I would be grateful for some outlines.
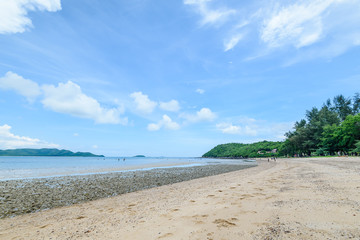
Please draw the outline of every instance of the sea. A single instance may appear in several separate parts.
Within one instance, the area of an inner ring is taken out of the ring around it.
[[[148,170],[156,168],[187,167],[214,164],[256,164],[256,160],[242,159],[233,160],[229,159],[217,159],[193,157],[8,157],[0,156],[0,181],[21,179],[42,178],[73,175],[80,175],[97,174],[113,172],[134,171]]]

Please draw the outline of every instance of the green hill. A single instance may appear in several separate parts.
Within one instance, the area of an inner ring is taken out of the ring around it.
[[[278,151],[281,147],[283,143],[281,142],[263,141],[249,144],[235,143],[222,144],[218,145],[203,155],[202,157],[215,158],[238,158],[261,157],[265,157],[276,156],[278,155]]]
[[[102,155],[96,155],[89,152],[74,152],[67,150],[61,150],[53,148],[45,148],[41,149],[16,149],[0,150],[0,156],[64,156],[75,157],[73,156],[80,157],[105,157]]]

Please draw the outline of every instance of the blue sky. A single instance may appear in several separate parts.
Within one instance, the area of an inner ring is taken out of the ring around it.
[[[360,0],[251,1],[189,0],[178,1],[160,0],[135,0],[131,1],[113,0],[15,0],[9,1],[1,0],[0,8],[0,149],[55,147],[78,151],[89,151],[110,156],[130,156],[140,154],[151,156],[200,156],[218,144],[230,142],[240,142],[247,143],[262,140],[283,140],[285,132],[291,130],[294,122],[304,117],[305,111],[315,106],[320,107],[325,100],[339,94],[351,97],[360,89]]]

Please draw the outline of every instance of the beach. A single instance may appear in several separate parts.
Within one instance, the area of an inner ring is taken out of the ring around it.
[[[181,167],[177,166],[125,171],[119,171],[95,174],[68,175],[57,177],[28,178],[4,181],[0,181],[0,218],[9,217],[60,207],[110,197],[141,190],[195,179],[248,168],[256,166],[256,162],[251,162],[245,163],[241,161],[237,164],[213,164],[198,166],[187,167],[186,165]]]
[[[165,185],[63,207],[0,219],[0,239],[209,239],[360,239],[360,158],[335,157],[329,158],[280,159],[274,161],[261,160],[256,167],[214,175]]]

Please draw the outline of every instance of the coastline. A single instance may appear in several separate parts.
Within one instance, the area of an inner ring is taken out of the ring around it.
[[[125,172],[136,171],[143,171],[155,169],[160,168],[185,167],[190,167],[194,166],[203,165],[198,163],[193,163],[183,162],[173,163],[157,163],[137,165],[124,166],[114,167],[105,167],[99,168],[97,167],[85,169],[77,169],[79,168],[71,169],[63,169],[59,170],[55,169],[50,176],[48,170],[44,173],[38,171],[36,177],[32,172],[29,176],[22,174],[22,176],[16,177],[8,177],[12,175],[11,173],[4,177],[0,178],[0,182],[3,181],[24,180],[39,179],[48,179],[58,177],[63,177],[70,176],[74,177],[79,176],[95,175],[104,174]]]
[[[236,159],[231,160],[227,159],[214,159],[192,158],[172,158],[160,157],[138,158],[134,157],[125,159],[126,161],[119,157],[98,158],[68,157],[6,157],[3,160],[0,156],[0,181],[13,180],[17,180],[58,177],[69,176],[75,176],[101,174],[105,174],[115,172],[138,171],[147,170],[158,168],[187,167],[206,165],[220,162],[226,164],[231,164],[231,162],[235,162],[235,164],[242,164]],[[245,159],[245,164],[248,164]]]
[[[61,176],[50,177],[30,178],[0,181],[0,218],[13,217],[18,215],[70,205],[119,195],[136,191],[175,183],[189,180],[243,169],[255,166],[254,164],[246,164],[242,163],[237,165],[233,164],[229,165],[223,164],[193,166],[185,165],[178,166],[178,164],[172,165],[149,165],[142,169],[134,169],[129,168],[126,170],[122,169],[117,172],[112,169],[107,169],[108,172],[102,173],[91,173]]]
[[[360,231],[358,225],[360,221],[360,158],[335,157],[337,158],[315,159],[279,159],[275,162],[259,161],[257,167],[186,181],[79,204],[4,219],[0,219],[0,239],[149,239],[227,239],[343,239],[360,239]]]

